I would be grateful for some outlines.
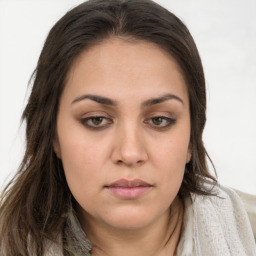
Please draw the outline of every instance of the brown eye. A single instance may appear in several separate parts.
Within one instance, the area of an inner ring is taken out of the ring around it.
[[[145,123],[146,123],[150,126],[155,129],[164,129],[169,127],[175,123],[176,121],[177,120],[168,117],[162,116],[157,116],[153,117],[145,121]]]
[[[88,117],[81,119],[81,123],[88,128],[93,129],[99,129],[104,128],[114,122],[109,118],[102,116],[91,116],[89,117]]]
[[[163,118],[161,117],[156,117],[152,118],[152,123],[155,125],[161,125],[163,121]]]
[[[101,124],[103,120],[103,117],[92,117],[91,119],[91,123],[95,125],[96,125],[96,126]]]

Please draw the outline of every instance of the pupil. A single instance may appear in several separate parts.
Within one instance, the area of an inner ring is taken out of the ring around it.
[[[102,121],[103,118],[101,117],[94,117],[92,120],[92,121],[95,125],[99,125]]]
[[[162,122],[162,118],[160,117],[155,117],[157,118],[153,118],[153,123],[156,125],[160,125]]]

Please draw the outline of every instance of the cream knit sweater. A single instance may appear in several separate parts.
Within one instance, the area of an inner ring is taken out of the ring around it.
[[[177,256],[190,256],[194,255],[199,256],[256,256],[256,247],[251,226],[246,212],[242,202],[238,195],[233,190],[222,187],[216,187],[215,190],[219,196],[205,196],[193,195],[189,198],[185,200],[185,212],[183,224],[183,229],[180,242],[178,246],[178,251]]]

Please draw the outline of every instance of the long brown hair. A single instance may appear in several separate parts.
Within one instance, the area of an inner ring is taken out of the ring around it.
[[[152,1],[148,0],[90,0],[71,10],[56,23],[49,33],[38,61],[37,67],[34,73],[32,91],[22,117],[26,124],[26,150],[24,158],[16,175],[4,191],[0,211],[0,253],[5,256],[22,255],[29,255],[29,251],[38,256],[43,255],[45,248],[45,240],[55,241],[65,225],[70,200],[74,200],[68,187],[65,178],[61,161],[55,155],[52,143],[56,133],[56,120],[59,102],[71,65],[81,52],[100,41],[115,36],[153,42],[174,57],[182,69],[189,93],[191,125],[191,139],[192,159],[187,165],[179,195],[183,198],[192,193],[211,195],[202,185],[209,180],[216,182],[215,178],[209,173],[206,160],[207,154],[202,141],[202,135],[206,119],[206,98],[204,74],[199,54],[193,39],[185,25],[173,14]]]

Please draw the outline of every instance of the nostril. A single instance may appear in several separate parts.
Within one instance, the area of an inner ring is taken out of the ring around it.
[[[123,164],[123,161],[122,160],[118,160],[117,163],[119,165]]]
[[[115,164],[120,165],[124,165],[129,166],[138,165],[139,166],[144,164],[142,163],[146,162],[144,160],[140,160],[132,162],[133,161],[128,162],[128,161],[119,160],[115,162],[117,163]]]
[[[144,162],[144,160],[140,160],[136,162],[138,163],[136,164],[143,164]]]
[[[147,160],[148,159],[148,155],[146,150],[145,143],[142,141],[137,140],[135,137],[127,139],[127,135],[125,138],[123,137],[117,141],[111,153],[111,158],[113,162],[117,165],[135,166],[139,166],[144,164]]]

